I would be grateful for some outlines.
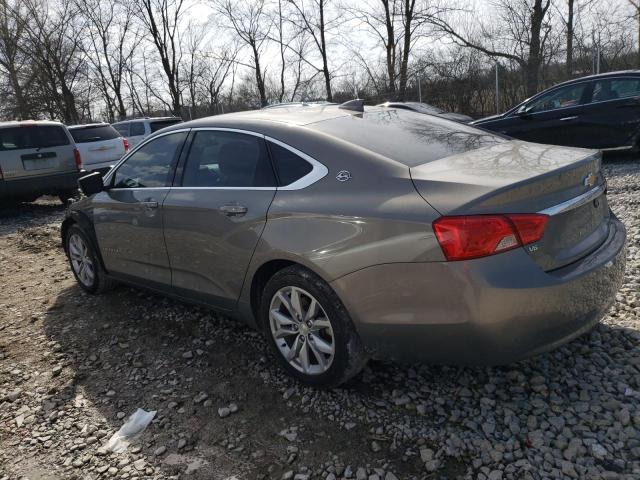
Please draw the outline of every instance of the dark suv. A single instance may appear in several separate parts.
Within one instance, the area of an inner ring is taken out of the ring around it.
[[[478,120],[471,124],[507,135],[515,138],[534,142],[577,147],[605,149],[638,148],[640,137],[640,70],[609,73],[580,78],[563,83],[546,90],[525,101],[503,114]]]

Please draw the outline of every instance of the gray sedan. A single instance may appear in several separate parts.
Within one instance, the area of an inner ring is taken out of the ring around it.
[[[237,316],[263,331],[283,368],[303,382],[320,386],[336,386],[358,373],[369,357],[457,364],[504,364],[556,347],[591,329],[609,308],[622,281],[625,261],[625,229],[609,210],[599,152],[513,141],[445,119],[392,108],[358,108],[351,104],[270,109],[211,117],[169,127],[154,134],[126,156],[103,178],[95,173],[79,181],[87,197],[71,205],[62,226],[62,240],[74,274],[83,290],[97,294],[122,281]]]

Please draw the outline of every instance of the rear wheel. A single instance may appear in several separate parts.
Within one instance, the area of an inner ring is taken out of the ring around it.
[[[331,287],[316,275],[301,266],[292,266],[277,272],[266,284],[261,301],[261,316],[266,336],[283,368],[290,374],[306,384],[325,387],[333,387],[345,382],[358,373],[366,365],[367,358],[360,339],[345,308]]]
[[[67,231],[65,242],[65,247],[69,260],[72,271],[78,283],[82,289],[90,293],[101,293],[115,286],[116,282],[109,278],[104,271],[101,266],[95,251],[85,232],[79,226],[73,225]]]

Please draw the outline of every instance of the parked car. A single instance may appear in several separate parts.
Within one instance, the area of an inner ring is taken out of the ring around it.
[[[558,145],[603,149],[638,148],[640,139],[640,70],[601,74],[580,78],[563,83],[546,90],[523,102],[505,113],[475,121],[473,125],[528,141]]]
[[[130,148],[137,146],[140,142],[153,133],[164,128],[178,123],[182,123],[182,119],[177,117],[161,117],[132,119],[111,124],[123,137],[128,139]]]
[[[122,137],[119,132],[107,123],[95,123],[91,124],[67,126],[72,136],[81,155],[83,162],[83,166],[86,171],[98,171],[104,174],[128,151],[129,147],[128,139]]]
[[[64,125],[58,122],[48,121],[11,121],[9,122],[0,122],[0,200],[32,201],[43,195],[56,195],[64,203],[78,192],[77,181],[82,166],[81,157],[73,139]]]
[[[429,104],[420,102],[386,102],[378,105],[378,106],[384,108],[390,108],[410,110],[415,112],[424,114],[437,115],[447,119],[464,123],[468,123],[472,121],[472,117],[463,114],[448,112]]]
[[[463,364],[504,364],[559,346],[592,328],[608,309],[621,283],[625,264],[625,229],[609,209],[599,152],[515,141],[436,116],[389,108],[358,108],[355,101],[339,106],[270,109],[216,116],[173,126],[145,140],[104,177],[94,173],[78,181],[87,197],[71,205],[60,231],[74,276],[85,291],[96,294],[120,281],[202,304],[242,318],[263,331],[283,368],[303,382],[325,386],[337,385],[356,374],[370,357]]]

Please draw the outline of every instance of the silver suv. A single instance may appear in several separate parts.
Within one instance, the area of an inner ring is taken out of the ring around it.
[[[178,123],[182,123],[182,119],[178,117],[160,117],[150,118],[143,118],[128,120],[111,124],[123,137],[128,139],[129,145],[131,149],[140,143],[147,137],[153,133],[164,128]]]
[[[31,121],[13,122],[0,122],[0,200],[9,199],[20,201],[32,201],[44,194],[57,195],[64,203],[77,192],[77,181],[82,164],[80,154],[73,139],[64,125],[58,122],[48,121]]]

